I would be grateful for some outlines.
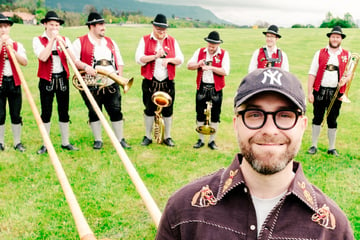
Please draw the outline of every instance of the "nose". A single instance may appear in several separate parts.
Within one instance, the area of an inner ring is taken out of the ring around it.
[[[274,133],[279,131],[277,130],[279,130],[275,124],[273,117],[273,115],[269,114],[267,114],[266,121],[264,125],[261,129],[261,131],[263,131],[269,133]]]

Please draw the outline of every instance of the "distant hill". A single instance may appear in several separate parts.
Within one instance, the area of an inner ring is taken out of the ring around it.
[[[48,8],[56,9],[60,9],[64,11],[83,12],[85,5],[93,5],[99,11],[105,8],[114,10],[118,10],[127,12],[131,11],[132,12],[141,11],[144,16],[154,16],[158,13],[164,13],[169,19],[173,16],[184,18],[190,17],[195,20],[206,21],[210,21],[214,23],[230,23],[226,21],[218,18],[212,13],[212,12],[201,7],[191,6],[170,5],[140,2],[135,0],[74,0],[62,0],[61,2],[57,0],[46,0],[45,3]]]

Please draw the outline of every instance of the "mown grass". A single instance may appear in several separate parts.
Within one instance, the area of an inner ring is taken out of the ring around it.
[[[252,52],[264,44],[263,29],[219,29],[221,37],[224,41],[222,47],[229,51],[231,60],[231,74],[227,77],[220,125],[217,137],[218,151],[212,151],[206,147],[196,150],[191,147],[197,140],[195,129],[195,72],[186,70],[186,63],[177,70],[176,85],[176,97],[172,135],[177,147],[171,148],[155,144],[145,147],[139,146],[144,133],[141,94],[141,79],[139,66],[133,61],[137,44],[141,36],[150,32],[152,27],[133,27],[108,26],[106,34],[114,39],[118,44],[125,62],[124,75],[136,78],[133,87],[122,99],[122,105],[125,118],[125,137],[132,146],[131,150],[126,151],[158,206],[162,210],[172,192],[187,183],[203,175],[229,164],[238,149],[232,125],[232,110],[234,93],[241,80],[245,75]],[[57,112],[53,111],[51,138],[57,153],[88,223],[98,239],[106,238],[115,239],[153,239],[156,233],[156,229],[142,201],[109,139],[104,132],[104,148],[98,152],[92,149],[93,140],[91,131],[87,124],[87,110],[77,90],[72,87],[70,111],[71,121],[71,142],[81,149],[77,152],[67,152],[60,148],[61,142],[58,127]],[[78,234],[68,206],[48,155],[38,156],[35,151],[42,145],[42,139],[27,101],[24,94],[22,117],[24,123],[22,140],[28,150],[24,153],[15,152],[12,146],[12,135],[8,116],[6,127],[6,150],[0,153],[0,239],[78,239]],[[360,239],[360,157],[358,144],[360,132],[359,122],[360,94],[360,81],[356,75],[350,90],[351,104],[343,104],[339,121],[337,147],[341,155],[339,158],[330,157],[326,154],[327,146],[326,126],[322,131],[319,143],[319,154],[312,156],[305,154],[311,143],[311,124],[307,128],[300,153],[296,159],[302,163],[306,176],[321,189],[338,203],[350,219],[356,239]],[[281,29],[282,38],[277,44],[289,54],[290,70],[300,78],[306,90],[307,74],[314,52],[327,44],[326,34],[330,29]],[[32,51],[32,38],[43,33],[43,27],[13,25],[10,36],[24,44],[29,60],[28,66],[22,68],[36,104],[40,108],[36,74],[38,62]],[[187,61],[192,55],[196,48],[205,46],[204,39],[212,29],[169,29],[169,33],[177,38]],[[343,43],[344,47],[354,52],[360,52],[360,33],[358,29],[344,29],[347,36]],[[86,26],[73,28],[65,28],[60,31],[72,40],[88,32]],[[312,106],[308,105],[307,115],[311,123],[312,116]]]

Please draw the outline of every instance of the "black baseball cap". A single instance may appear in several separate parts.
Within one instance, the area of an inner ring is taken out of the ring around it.
[[[257,69],[247,75],[242,81],[239,86],[235,95],[234,102],[234,107],[235,109],[252,97],[257,94],[270,91],[279,93],[285,96],[297,106],[305,114],[306,108],[305,95],[300,81],[296,76],[279,68],[273,67],[271,68]]]

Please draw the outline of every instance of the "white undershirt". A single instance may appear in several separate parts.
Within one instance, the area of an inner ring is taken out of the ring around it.
[[[286,193],[285,191],[284,193],[280,194],[280,195],[270,199],[264,199],[258,198],[254,196],[251,196],[255,208],[257,221],[257,234],[259,237],[260,230],[265,220],[270,212],[277,204],[280,200]]]

